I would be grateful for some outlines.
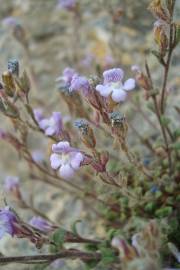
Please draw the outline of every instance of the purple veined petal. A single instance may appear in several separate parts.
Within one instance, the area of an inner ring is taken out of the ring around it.
[[[71,149],[70,145],[68,141],[62,141],[56,144],[53,144],[52,146],[52,150],[53,152],[62,153],[66,153],[70,151]]]
[[[135,80],[131,78],[127,80],[126,80],[123,85],[123,90],[130,91],[134,89],[135,87]]]
[[[53,153],[53,155],[52,153],[50,157],[51,167],[56,170],[57,169],[61,166],[62,162],[60,155]]]
[[[124,76],[124,71],[120,68],[112,68],[114,69],[110,69],[103,72],[104,82],[104,84],[112,82],[117,82],[122,80]]]
[[[112,95],[113,102],[114,101],[116,102],[125,101],[127,94],[124,90],[120,89],[114,89]]]
[[[90,85],[88,79],[86,77],[77,75],[74,75],[72,79],[70,88],[69,89],[70,92],[77,91],[81,91],[81,90],[86,94],[87,94],[90,88]]]
[[[75,170],[79,169],[80,165],[84,158],[83,154],[79,152],[78,153],[74,153],[73,157],[71,159],[71,165],[74,170]]]
[[[110,87],[106,85],[98,85],[97,84],[96,89],[100,94],[100,95],[104,97],[108,97],[112,91],[111,87]]]
[[[64,164],[66,165],[62,165],[59,170],[60,176],[65,179],[69,179],[72,178],[75,172],[71,166],[69,165],[71,164]]]

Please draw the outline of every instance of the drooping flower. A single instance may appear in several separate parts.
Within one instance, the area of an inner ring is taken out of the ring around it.
[[[34,216],[29,222],[30,225],[39,230],[44,232],[48,232],[47,233],[52,231],[55,227],[47,221],[44,219],[40,217],[36,217]]]
[[[36,118],[38,121],[39,127],[44,131],[47,136],[58,136],[62,134],[62,130],[63,126],[62,121],[62,117],[60,112],[53,112],[51,117],[50,118],[46,118],[38,119],[36,114]]]
[[[100,84],[96,86],[96,90],[100,93],[100,95],[104,97],[109,97],[111,94],[113,101],[119,103],[117,102],[125,101],[125,100],[127,96],[127,92],[134,89],[135,87],[135,80],[131,78],[127,80],[123,83],[122,82],[124,76],[124,72],[122,69],[118,68],[113,68],[103,72],[104,81],[103,84]]]
[[[80,151],[79,149],[74,148],[70,146],[69,142],[65,141],[61,141],[61,142],[52,145],[52,149],[53,153],[50,158],[51,163],[51,167],[56,170],[59,169],[59,173],[62,178],[67,179],[71,178],[78,169],[79,169],[84,158],[84,156]]]
[[[6,233],[11,235],[12,236],[16,235],[18,232],[18,226],[19,222],[17,217],[13,211],[11,211],[9,207],[5,207],[4,209],[0,209],[0,240]]]
[[[77,2],[77,0],[59,0],[58,3],[58,8],[61,8],[69,11],[73,10],[76,6]]]
[[[81,91],[86,95],[87,95],[90,89],[90,85],[88,79],[86,77],[82,76],[75,74],[77,75],[74,75],[71,81],[71,84],[69,90],[70,92],[77,91]]]

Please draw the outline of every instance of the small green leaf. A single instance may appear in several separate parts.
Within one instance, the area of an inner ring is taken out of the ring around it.
[[[77,224],[83,221],[81,220],[77,220],[71,225],[71,229],[73,233],[73,234],[79,236],[79,234],[77,230]]]
[[[170,119],[168,117],[162,116],[161,117],[161,122],[163,126],[168,126],[170,122]]]
[[[62,228],[60,228],[56,230],[51,237],[51,241],[54,242],[55,246],[52,245],[52,250],[57,251],[55,250],[59,250],[63,246],[66,234],[66,231]]]
[[[170,215],[172,213],[173,209],[171,206],[166,206],[168,207],[159,208],[161,209],[156,210],[155,215],[160,218],[166,217]]]

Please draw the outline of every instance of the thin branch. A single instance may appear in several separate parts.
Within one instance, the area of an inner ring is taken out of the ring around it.
[[[43,263],[50,262],[51,262],[57,259],[63,258],[72,259],[79,259],[86,262],[93,260],[98,261],[101,259],[101,254],[96,252],[93,253],[80,251],[79,250],[69,249],[70,250],[65,250],[61,252],[54,254],[44,254],[40,255],[24,256],[14,256],[4,257],[0,257],[0,264],[9,263],[23,263],[25,264],[31,262],[35,262],[40,263],[45,262]]]

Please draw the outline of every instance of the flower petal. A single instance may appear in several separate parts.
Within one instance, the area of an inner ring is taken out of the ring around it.
[[[114,82],[118,82],[122,80],[124,76],[124,71],[120,68],[112,68],[114,69],[110,69],[103,72],[104,82],[105,84],[108,83]]]
[[[67,165],[62,165],[59,170],[60,176],[65,179],[68,179],[72,177],[73,176],[75,171],[73,169],[69,164],[65,164]]]
[[[77,170],[80,166],[80,165],[84,158],[83,154],[79,152],[80,153],[75,153],[71,159],[71,165],[74,170]]]
[[[111,87],[110,87],[106,85],[98,85],[97,84],[96,89],[100,94],[100,95],[104,97],[108,97],[112,91]]]
[[[127,94],[125,91],[119,88],[120,89],[114,89],[112,95],[112,99],[116,102],[125,101]]]
[[[54,155],[53,153],[50,157],[51,167],[54,169],[58,169],[62,163],[60,155],[54,153]]]
[[[50,126],[45,129],[45,133],[47,136],[51,136],[55,135],[56,131],[55,127],[54,126]]]
[[[127,91],[133,90],[135,87],[135,80],[131,78],[127,80],[126,80],[123,85],[123,89]]]
[[[53,144],[52,147],[52,151],[58,153],[63,153],[67,152],[71,149],[70,146],[69,142],[65,141],[62,141],[56,144]]]

